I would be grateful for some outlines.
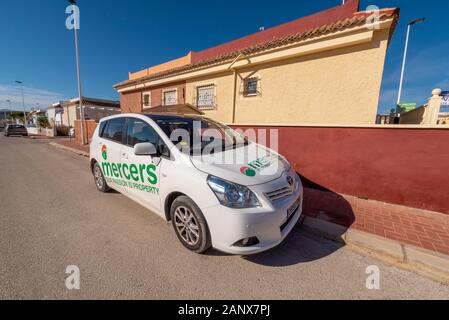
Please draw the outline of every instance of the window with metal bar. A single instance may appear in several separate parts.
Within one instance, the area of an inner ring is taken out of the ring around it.
[[[210,84],[208,85],[198,86],[196,89],[196,95],[197,93],[196,99],[196,103],[198,108],[204,110],[210,109],[214,109],[216,107],[215,86],[216,85]]]
[[[149,108],[151,108],[151,92],[146,92],[144,93],[143,94],[143,105],[144,109]]]

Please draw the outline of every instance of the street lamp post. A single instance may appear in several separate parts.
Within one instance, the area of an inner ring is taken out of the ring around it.
[[[407,56],[408,46],[411,28],[411,26],[421,23],[425,21],[425,18],[419,18],[421,19],[416,19],[408,23],[406,39],[404,52],[402,68],[398,95],[397,106],[399,106],[401,102],[403,85],[405,70]]]
[[[9,117],[11,121],[11,115],[12,111],[11,106],[11,100],[10,101],[9,99],[5,101],[7,102],[9,106],[9,110],[10,114]]]
[[[22,101],[24,116],[24,126],[27,127],[27,120],[25,107],[24,94],[24,89],[23,82],[21,81],[14,81],[21,86]]]
[[[79,24],[78,26],[79,17],[75,17],[74,22],[75,47],[76,53],[77,76],[78,89],[79,93],[79,100],[80,114],[81,122],[80,120],[81,125],[80,130],[81,128],[81,140],[83,146],[85,144],[84,123],[84,116],[83,103],[82,88],[80,72],[79,50],[78,41],[78,32]],[[69,3],[73,5],[73,6],[77,5],[76,0],[69,0]],[[75,9],[74,12],[78,12]]]

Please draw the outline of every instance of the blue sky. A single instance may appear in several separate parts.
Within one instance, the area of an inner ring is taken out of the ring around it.
[[[225,2],[200,0],[196,1],[92,0],[78,0],[81,10],[80,48],[84,95],[101,98],[118,99],[117,93],[113,90],[112,85],[125,80],[129,71],[134,71],[184,55],[190,50],[197,51],[258,31],[259,26],[269,27],[340,4],[342,0],[299,1],[295,0],[253,1],[229,0]],[[14,80],[22,80],[25,84],[25,96],[27,109],[39,107],[44,108],[56,101],[77,96],[73,33],[65,28],[67,0],[44,0],[40,1],[18,0],[0,0],[0,108],[7,107],[6,99],[13,100],[13,109],[21,109],[20,89],[14,85]],[[372,4],[381,7],[401,7],[402,15],[387,56],[379,111],[390,110],[396,100],[407,22],[412,19],[425,16],[428,21],[413,28],[403,98],[404,102],[424,102],[434,87],[440,87],[449,91],[449,48],[447,20],[449,2],[445,0],[411,1],[400,0],[361,0],[361,10]]]

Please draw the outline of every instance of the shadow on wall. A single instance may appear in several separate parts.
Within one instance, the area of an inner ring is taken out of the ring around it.
[[[333,254],[344,246],[343,244],[329,241],[307,233],[302,229],[296,228],[281,245],[267,252],[252,256],[245,257],[246,260],[261,265],[273,267],[282,267],[319,260]],[[336,193],[324,188],[301,176],[305,188],[303,216],[315,218],[337,224],[346,228],[344,232],[355,222],[355,216],[352,208],[348,201],[343,197]]]

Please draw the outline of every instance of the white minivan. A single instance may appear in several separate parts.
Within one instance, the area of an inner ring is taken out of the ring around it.
[[[255,254],[272,248],[281,243],[293,229],[301,217],[303,202],[303,187],[299,176],[285,158],[272,150],[250,141],[241,134],[226,126],[202,116],[161,113],[157,114],[122,114],[102,119],[93,136],[90,147],[90,164],[97,188],[103,193],[113,189],[127,196],[172,223],[177,236],[182,244],[191,251],[202,253],[212,247],[225,253],[243,255]]]

